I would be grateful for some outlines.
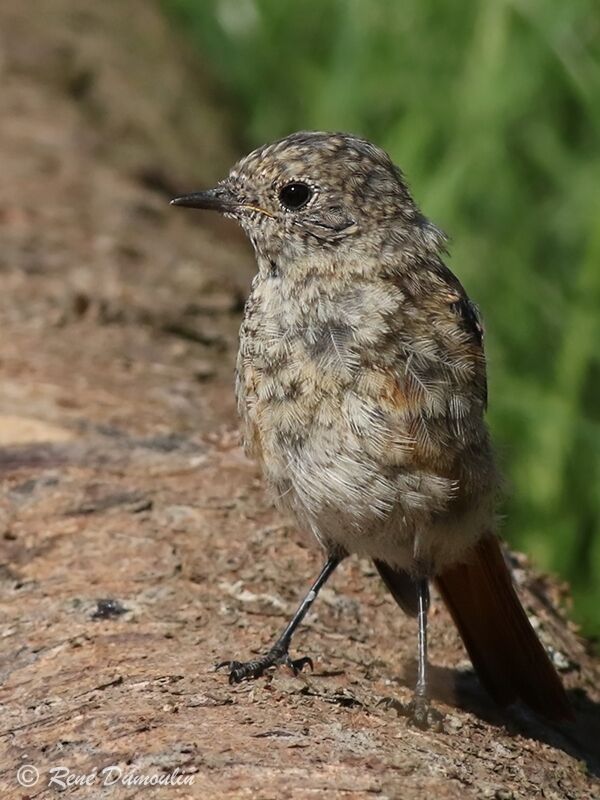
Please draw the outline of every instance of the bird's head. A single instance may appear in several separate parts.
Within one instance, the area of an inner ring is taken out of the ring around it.
[[[410,195],[401,173],[384,150],[363,139],[340,133],[300,132],[253,151],[234,166],[229,175],[212,189],[175,198],[172,203],[179,206],[216,210],[239,222],[251,241],[259,258],[272,261],[303,259],[332,250],[347,256],[377,245],[383,238],[396,236],[398,241],[417,235],[438,249],[442,236],[419,212]]]

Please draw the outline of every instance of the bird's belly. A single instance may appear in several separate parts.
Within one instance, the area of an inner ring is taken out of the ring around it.
[[[363,449],[348,426],[337,425],[329,428],[313,428],[302,444],[297,441],[286,447],[283,436],[275,446],[274,457],[263,463],[264,474],[278,507],[294,516],[300,526],[311,531],[328,551],[340,549],[344,552],[377,559],[416,574],[424,568],[436,574],[462,558],[464,554],[483,533],[493,529],[494,502],[492,493],[477,495],[464,507],[456,508],[453,502],[453,482],[434,473],[415,469],[407,460],[385,468]]]
[[[444,431],[438,435],[433,427],[427,444],[437,451],[419,452],[415,442],[413,409],[403,401],[393,374],[376,365],[381,349],[376,345],[358,346],[356,329],[337,322],[311,326],[303,317],[296,330],[289,319],[286,327],[278,316],[255,316],[245,322],[237,371],[237,397],[247,451],[259,461],[278,506],[292,512],[302,527],[310,529],[324,545],[377,558],[404,568],[411,564],[418,550],[436,551],[443,560],[447,549],[454,551],[459,543],[470,539],[475,526],[481,532],[483,516],[491,517],[491,511],[479,511],[479,498],[457,512],[455,501],[457,482],[439,460],[445,449]]]
[[[279,507],[293,514],[301,526],[312,531],[326,548],[338,547],[348,552],[380,559],[406,569],[413,568],[418,542],[449,525],[441,512],[452,493],[452,482],[438,475],[415,469],[401,429],[393,429],[390,422],[369,397],[361,397],[349,388],[336,392],[329,391],[330,387],[313,386],[309,400],[302,395],[285,397],[285,392],[277,382],[277,399],[256,396],[245,418],[246,440],[254,444],[253,455],[258,456],[267,482]]]

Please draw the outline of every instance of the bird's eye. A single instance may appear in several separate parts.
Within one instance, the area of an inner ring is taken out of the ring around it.
[[[307,184],[300,182],[293,182],[284,186],[279,193],[279,199],[283,206],[290,210],[297,210],[305,206],[311,198],[313,193],[311,188]]]

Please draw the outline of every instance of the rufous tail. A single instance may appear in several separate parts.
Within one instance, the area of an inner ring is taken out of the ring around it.
[[[468,561],[454,566],[436,577],[435,582],[456,624],[474,667],[482,683],[497,703],[506,705],[520,699],[540,715],[555,721],[572,719],[573,715],[567,696],[557,673],[530,623],[516,592],[497,537],[491,534],[483,537],[469,555]]]

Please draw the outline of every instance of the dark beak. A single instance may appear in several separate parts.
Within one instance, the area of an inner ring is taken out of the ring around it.
[[[171,202],[172,205],[193,208],[211,210],[215,210],[223,213],[235,211],[239,207],[239,203],[231,191],[223,184],[212,189],[205,191],[193,193],[174,198]]]

